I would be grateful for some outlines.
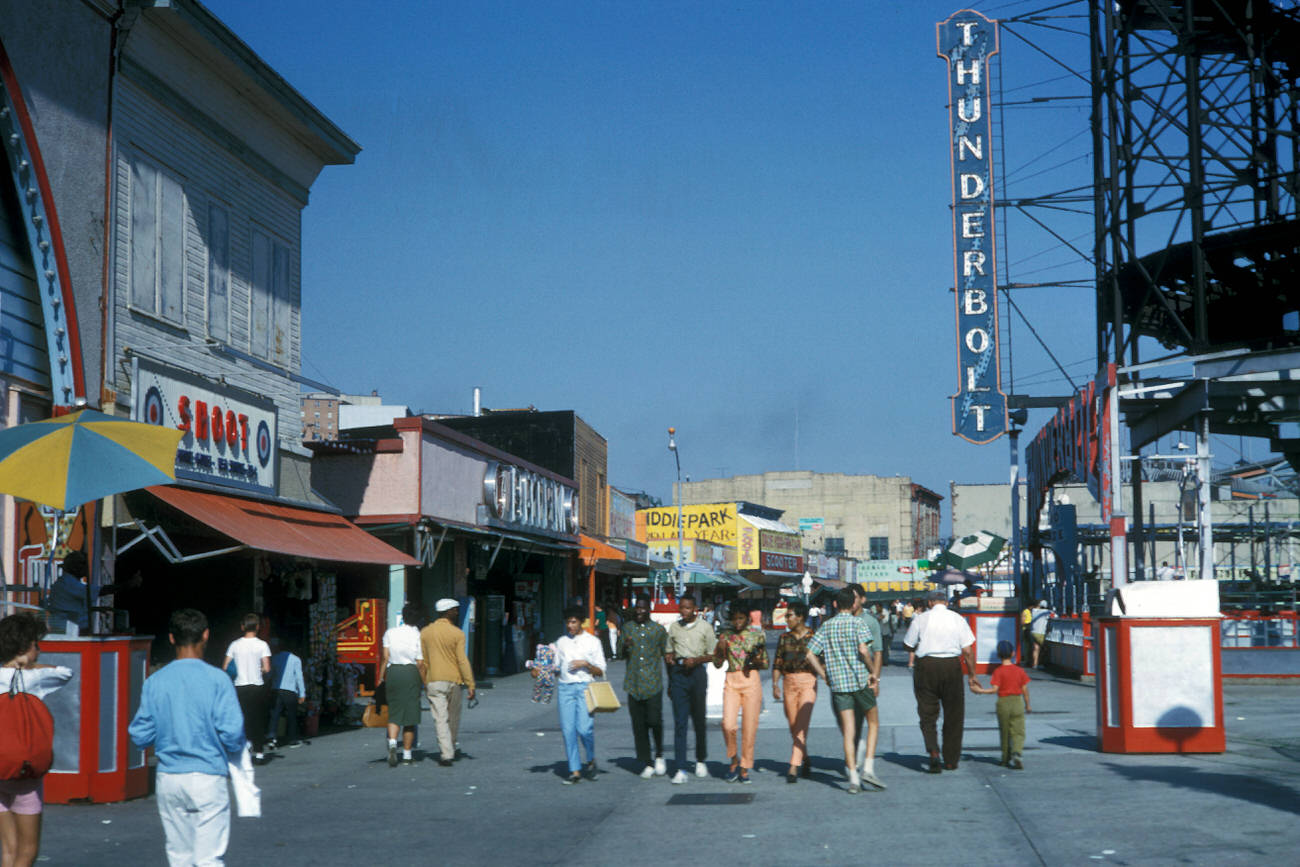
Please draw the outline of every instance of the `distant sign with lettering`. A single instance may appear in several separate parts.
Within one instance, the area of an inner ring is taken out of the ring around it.
[[[936,26],[938,55],[946,60],[948,70],[953,217],[955,288],[959,390],[952,398],[953,433],[976,444],[989,443],[1005,432],[1007,425],[1006,396],[1001,392],[995,248],[994,185],[990,114],[989,60],[998,50],[998,23],[972,10],[963,10]]]

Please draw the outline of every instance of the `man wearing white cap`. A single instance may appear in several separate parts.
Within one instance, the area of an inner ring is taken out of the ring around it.
[[[461,708],[461,687],[467,687],[469,700],[474,699],[476,693],[472,670],[465,652],[466,634],[456,625],[459,615],[459,602],[452,598],[442,598],[435,603],[435,619],[421,631],[420,637],[427,670],[426,688],[440,748],[439,765],[449,767],[457,756],[456,748]]]

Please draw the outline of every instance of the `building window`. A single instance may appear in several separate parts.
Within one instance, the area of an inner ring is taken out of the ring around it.
[[[825,537],[824,542],[824,551],[827,555],[844,556],[846,552],[844,537]]]
[[[185,195],[180,181],[135,156],[131,166],[130,207],[130,307],[179,325],[183,324],[185,225]]]
[[[871,537],[869,542],[870,560],[885,560],[889,559],[889,541],[888,537]]]
[[[229,290],[230,280],[229,257],[230,252],[228,215],[225,209],[215,204],[209,204],[207,248],[208,260],[207,315],[208,336],[223,342],[229,342]]]
[[[291,307],[289,280],[289,248],[259,231],[254,231],[252,238],[252,274],[250,298],[250,353],[285,366],[288,362]]]

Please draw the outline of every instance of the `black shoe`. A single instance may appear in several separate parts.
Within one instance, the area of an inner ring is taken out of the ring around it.
[[[936,754],[930,757],[929,762],[928,773],[935,774],[942,773],[943,767],[941,760]]]
[[[793,771],[786,774],[786,782],[789,784],[797,784],[799,776],[797,772]]]
[[[391,745],[388,747],[387,762],[390,767],[396,767],[398,763],[397,747]]]
[[[950,771],[955,771],[958,767],[958,763],[944,763],[944,769]]]
[[[453,761],[439,757],[437,761],[440,766],[445,767],[450,767],[453,765]]]
[[[741,769],[738,781],[742,784],[751,784],[752,780],[749,774],[745,769]]]
[[[582,778],[580,774],[576,772],[566,777],[562,781],[564,785],[572,785],[581,782]]]
[[[582,775],[589,781],[595,781],[598,772],[595,760],[592,760],[583,767]]]
[[[730,767],[724,779],[728,783],[735,783],[739,781],[741,773],[739,766]]]
[[[799,771],[800,776],[806,779],[810,779],[812,775],[811,762],[806,762],[800,766]]]

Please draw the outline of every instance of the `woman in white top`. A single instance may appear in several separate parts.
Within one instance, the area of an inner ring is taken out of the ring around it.
[[[559,638],[554,644],[557,674],[558,707],[569,772],[563,783],[567,785],[579,782],[584,775],[590,780],[594,780],[597,772],[594,749],[594,734],[593,715],[587,710],[585,693],[587,684],[604,674],[606,662],[599,638],[582,630],[583,611],[577,607],[566,609],[564,613],[567,634]],[[580,762],[579,743],[587,755],[587,763]]]
[[[426,667],[423,655],[418,622],[420,615],[419,607],[414,603],[405,603],[402,612],[403,624],[387,630],[382,639],[382,653],[379,683],[386,684],[388,711],[388,765],[397,766],[397,738],[399,729],[402,733],[403,747],[402,764],[413,763],[411,751],[416,727],[419,723],[421,714],[420,696],[425,680]]]
[[[25,614],[16,614],[0,621],[0,692],[7,694],[16,680],[21,691],[41,698],[66,684],[74,673],[66,667],[37,664],[39,656],[39,639],[45,635],[45,624],[36,617]],[[23,780],[0,780],[0,864],[28,867],[36,860],[39,850],[43,804],[43,778]]]
[[[243,636],[229,645],[222,667],[227,670],[233,661],[236,669],[234,682],[239,703],[243,712],[245,732],[257,762],[264,762],[264,745],[269,706],[269,697],[264,680],[264,675],[269,673],[271,656],[269,645],[256,635],[260,626],[260,615],[250,612],[241,619],[241,629]]]

